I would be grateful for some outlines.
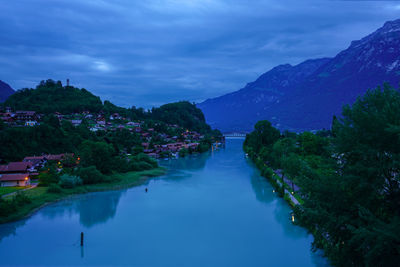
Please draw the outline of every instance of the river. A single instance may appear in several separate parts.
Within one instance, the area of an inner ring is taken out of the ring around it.
[[[310,252],[312,237],[302,228],[292,224],[290,216],[290,207],[274,193],[270,185],[244,156],[242,149],[243,139],[227,139],[226,148],[182,159],[164,161],[160,164],[168,168],[167,175],[153,179],[146,185],[125,190],[94,193],[74,197],[45,207],[26,220],[0,225],[0,265],[41,266],[74,266],[78,265],[93,266],[187,266],[191,267],[224,266],[297,266],[327,266],[326,260],[317,253]],[[85,243],[83,248],[78,244],[81,231],[85,233]]]

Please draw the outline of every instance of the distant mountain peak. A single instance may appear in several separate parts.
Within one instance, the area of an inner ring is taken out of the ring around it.
[[[4,102],[7,98],[15,92],[14,89],[11,88],[11,86],[1,80],[0,81],[0,102]]]
[[[288,70],[294,67],[290,64],[281,64],[283,65],[279,65],[273,68],[271,71],[281,71]]]

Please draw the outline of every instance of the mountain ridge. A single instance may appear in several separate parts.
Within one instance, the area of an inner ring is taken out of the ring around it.
[[[197,106],[203,111],[209,124],[224,131],[249,131],[258,120],[265,119],[270,120],[274,125],[282,130],[286,129],[295,131],[314,130],[330,127],[333,115],[339,115],[344,104],[350,104],[368,89],[374,88],[387,82],[394,86],[398,85],[400,78],[400,20],[386,22],[381,28],[359,40],[354,41],[345,49],[332,58],[310,59],[294,66],[287,64],[280,65],[263,74],[253,82],[249,83],[242,89],[219,97],[206,100]]]

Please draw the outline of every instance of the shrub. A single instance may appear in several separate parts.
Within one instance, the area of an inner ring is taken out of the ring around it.
[[[149,157],[148,155],[141,153],[142,154],[138,154],[136,158],[138,160],[136,161],[146,162],[150,164],[151,166],[155,168],[159,166],[158,165],[157,161]]]
[[[16,211],[16,207],[17,209],[15,202],[11,200],[5,200],[0,197],[0,217],[5,217],[12,213],[12,212]]]
[[[47,192],[50,193],[61,193],[62,191],[61,187],[57,184],[52,184],[48,187]]]
[[[182,148],[179,152],[179,157],[184,157],[188,154],[188,150],[186,148]]]
[[[152,169],[153,167],[150,163],[146,162],[138,162],[138,165],[139,171]]]
[[[44,172],[40,174],[38,178],[39,180],[40,186],[49,186],[51,184],[58,183],[59,181],[59,177],[56,173],[52,172]]]
[[[32,202],[30,198],[23,192],[17,192],[15,196],[14,196],[12,201],[16,203],[15,204],[18,206],[21,206],[27,203],[31,203]]]
[[[265,165],[262,169],[261,174],[262,176],[267,178],[270,179],[272,178],[273,173],[272,169],[266,166]]]
[[[78,169],[77,174],[82,180],[84,184],[93,184],[102,182],[106,180],[104,175],[94,166],[91,166],[87,167]]]
[[[82,180],[80,177],[76,176],[74,176],[65,174],[61,176],[60,179],[59,183],[61,187],[66,188],[73,188],[77,186],[82,184]]]

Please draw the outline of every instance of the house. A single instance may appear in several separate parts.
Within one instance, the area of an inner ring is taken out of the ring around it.
[[[30,184],[30,178],[28,174],[26,173],[22,173],[18,174],[0,174],[0,185],[1,187],[14,186],[29,186]]]
[[[148,148],[150,144],[148,143],[143,143],[141,144],[143,148],[147,149]]]
[[[6,165],[0,165],[0,174],[4,174],[21,173],[27,173],[32,170],[32,163],[28,162],[11,162]]]
[[[146,132],[147,133],[143,133],[141,134],[142,136],[142,137],[146,138],[151,136],[151,134]]]
[[[155,153],[148,153],[147,155],[150,157],[155,158],[159,158],[159,154]]]
[[[5,112],[7,113],[2,113],[0,114],[0,118],[3,122],[12,123],[14,120],[13,115],[11,113]]]
[[[35,126],[38,124],[37,121],[33,121],[29,120],[30,121],[25,121],[25,126],[32,126],[30,127]]]
[[[48,161],[61,161],[67,157],[72,157],[75,155],[72,153],[69,154],[65,153],[66,154],[62,153],[64,154],[60,154],[52,155],[50,154],[45,156]]]
[[[43,168],[47,161],[47,158],[44,156],[33,156],[31,157],[25,157],[23,160],[23,162],[27,162],[31,163],[33,168],[38,169],[39,169]]]
[[[82,121],[83,120],[71,120],[72,125],[76,127],[77,126],[81,125]]]
[[[23,121],[38,121],[40,117],[35,111],[16,111],[15,116],[16,120]]]
[[[130,121],[125,124],[129,126],[140,127],[140,123],[136,122],[134,122]]]
[[[115,120],[113,119],[117,120],[118,119],[119,120],[123,118],[118,114],[120,113],[115,113],[111,115],[110,116],[110,120]]]
[[[55,112],[54,115],[55,116],[59,119],[60,122],[63,118],[63,115],[59,112]]]

